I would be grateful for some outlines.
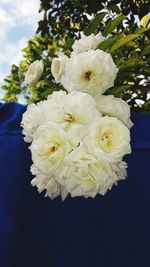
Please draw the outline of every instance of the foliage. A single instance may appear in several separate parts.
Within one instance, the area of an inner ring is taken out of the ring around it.
[[[6,90],[5,97],[4,95],[4,100],[9,101],[16,101],[18,100],[18,96],[21,92],[22,88],[21,87],[21,83],[19,75],[19,67],[14,65],[12,65],[11,69],[11,73],[8,77],[4,79],[5,84],[3,85],[3,89]]]
[[[41,0],[40,12],[43,12],[43,20],[39,21],[39,25],[35,37],[28,42],[28,46],[23,51],[24,58],[19,67],[13,65],[10,76],[5,79],[2,87],[6,92],[4,99],[8,101],[17,101],[19,93],[22,93],[28,102],[37,102],[46,98],[52,91],[62,89],[60,85],[55,84],[50,71],[51,63],[52,58],[58,55],[60,50],[68,55],[75,38],[80,37],[80,31],[83,31],[87,35],[101,31],[106,38],[99,46],[98,48],[110,53],[118,67],[119,71],[114,88],[109,89],[106,93],[113,94],[118,97],[123,97],[131,106],[133,111],[138,111],[143,110],[150,111],[150,107],[148,99],[148,92],[150,91],[149,80],[149,72],[150,62],[149,58],[150,50],[150,34],[148,28],[149,19],[148,10],[148,1],[140,0],[142,1],[126,0],[120,1],[114,0],[102,1],[94,0],[92,1],[88,0],[80,1],[76,0],[72,1],[66,0],[55,0],[53,1]],[[25,73],[30,63],[38,59],[43,59],[45,68],[43,76],[36,86],[28,88],[23,83]],[[142,100],[143,104],[138,105],[138,100]],[[135,16],[137,13],[139,17]]]

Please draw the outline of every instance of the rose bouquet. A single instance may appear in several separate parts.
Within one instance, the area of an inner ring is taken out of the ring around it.
[[[121,180],[126,178],[126,173],[127,165],[123,160],[123,156],[131,152],[130,141],[130,130],[132,123],[130,120],[130,109],[127,103],[122,100],[111,95],[103,95],[105,91],[113,86],[118,70],[110,54],[96,48],[104,38],[100,33],[96,35],[92,34],[89,36],[81,35],[81,39],[75,41],[72,47],[73,50],[69,57],[61,53],[58,58],[52,59],[51,71],[56,83],[61,83],[66,90],[54,92],[47,99],[36,104],[32,104],[27,107],[27,111],[23,114],[22,123],[24,140],[31,143],[30,147],[33,164],[31,167],[31,172],[35,177],[31,182],[32,185],[37,187],[39,192],[46,190],[45,196],[52,198],[61,195],[63,201],[69,194],[73,197],[77,196],[94,197],[98,194],[103,195]],[[42,74],[43,70],[43,64],[40,60],[31,64],[26,76],[26,82],[30,85],[36,83]]]

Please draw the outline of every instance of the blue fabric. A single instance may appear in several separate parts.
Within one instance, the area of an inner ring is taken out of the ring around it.
[[[16,103],[0,104],[0,267],[135,267],[145,267],[150,266],[150,170],[150,114],[132,114],[132,119],[135,125],[132,129],[132,143],[133,153],[125,158],[128,164],[128,178],[121,182],[103,197],[99,195],[95,199],[73,198],[68,197],[63,203],[60,198],[51,201],[49,198],[44,198],[44,194],[39,194],[36,189],[31,186],[30,182],[33,177],[30,173],[31,158],[28,148],[28,144],[24,142],[21,132],[20,123],[22,115],[27,107]]]

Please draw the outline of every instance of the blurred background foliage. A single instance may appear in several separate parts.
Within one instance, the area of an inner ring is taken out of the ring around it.
[[[4,101],[17,101],[20,94],[24,96],[28,103],[37,102],[44,99],[55,90],[63,89],[60,85],[56,84],[50,72],[52,58],[57,56],[59,51],[63,51],[65,54],[69,55],[71,51],[71,47],[75,39],[80,37],[80,31],[83,31],[87,35],[101,31],[106,38],[99,46],[98,48],[110,53],[119,69],[119,72],[114,87],[106,91],[106,94],[112,94],[118,97],[121,97],[128,102],[131,107],[132,111],[143,111],[150,112],[150,79],[149,75],[150,61],[150,40],[149,23],[150,19],[149,8],[149,0],[125,0],[121,1],[113,0],[104,1],[94,0],[75,0],[71,1],[67,0],[62,1],[58,0],[51,1],[47,0],[41,0],[39,11],[43,13],[43,19],[39,22],[37,31],[34,38],[28,41],[28,45],[23,51],[23,59],[18,66],[12,65],[10,75],[4,79],[4,84],[0,87],[5,90]],[[45,67],[43,75],[41,79],[35,86],[28,88],[24,83],[25,74],[30,64],[34,61],[42,59]]]

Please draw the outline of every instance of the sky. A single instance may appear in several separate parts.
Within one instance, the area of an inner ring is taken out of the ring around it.
[[[18,64],[22,57],[21,50],[27,45],[27,41],[32,37],[33,37],[38,26],[38,21],[42,15],[38,12],[40,5],[40,0],[0,0],[0,85],[2,82],[4,77],[6,77],[10,72],[10,68],[12,64]],[[3,93],[0,89],[0,100]]]

